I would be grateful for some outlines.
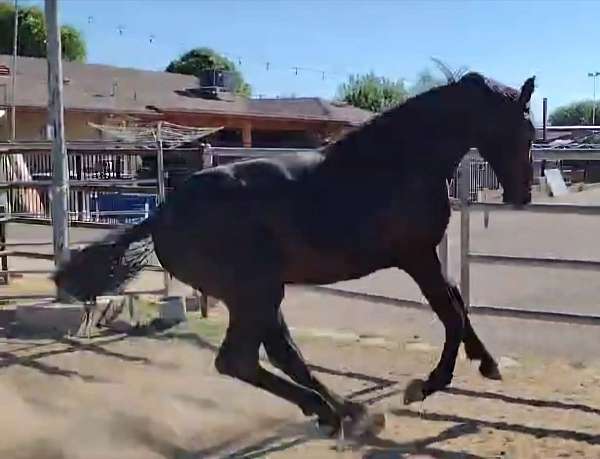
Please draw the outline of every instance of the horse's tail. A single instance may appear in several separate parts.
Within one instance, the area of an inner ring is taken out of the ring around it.
[[[104,239],[79,250],[70,251],[70,260],[57,269],[52,277],[58,289],[70,296],[82,301],[94,300],[99,295],[117,292],[121,286],[134,277],[143,267],[146,260],[153,251],[152,229],[157,214],[123,231],[119,235],[111,234]]]

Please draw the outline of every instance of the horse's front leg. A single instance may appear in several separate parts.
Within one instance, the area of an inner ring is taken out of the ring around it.
[[[465,310],[456,295],[452,287],[443,276],[439,260],[434,249],[421,253],[408,264],[402,267],[416,282],[433,309],[442,322],[445,328],[445,342],[439,362],[426,381],[418,380],[411,381],[407,387],[405,393],[404,402],[408,404],[417,401],[421,401],[435,392],[443,389],[451,383],[459,347],[465,336],[467,319]]]

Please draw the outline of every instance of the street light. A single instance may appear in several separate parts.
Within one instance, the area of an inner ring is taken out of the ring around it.
[[[592,125],[595,126],[596,101],[596,78],[600,75],[600,71],[597,71],[593,72],[589,72],[587,76],[593,78],[593,97],[592,116]]]

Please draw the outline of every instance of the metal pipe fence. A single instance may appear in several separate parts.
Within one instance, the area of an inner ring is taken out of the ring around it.
[[[157,203],[157,192],[159,185],[165,186],[165,175],[152,177],[144,170],[143,158],[153,154],[152,145],[130,145],[119,143],[80,142],[68,145],[67,154],[70,186],[69,190],[67,216],[70,226],[82,226],[100,228],[112,228],[133,223],[147,217]],[[50,149],[47,143],[26,142],[15,144],[0,144],[0,205],[2,212],[0,250],[1,269],[0,278],[4,283],[8,283],[12,275],[51,274],[53,269],[12,269],[8,267],[8,258],[52,259],[52,242],[6,242],[6,225],[13,222],[24,223],[51,224],[51,192],[53,168]],[[50,248],[50,253],[42,253],[31,250],[13,250],[16,247],[30,245]],[[156,261],[144,269],[152,271],[163,271]],[[162,169],[162,165],[157,164],[156,170]],[[164,293],[169,293],[165,284]],[[156,162],[164,159],[157,157]]]
[[[82,144],[77,147],[81,150],[70,149],[69,166],[76,169],[70,173],[71,187],[69,218],[72,225],[85,224],[112,227],[127,223],[132,223],[148,215],[149,208],[138,210],[101,209],[97,204],[101,194],[114,194],[153,197],[156,201],[160,180],[164,187],[165,173],[153,178],[140,178],[140,158],[153,152],[148,150],[147,146],[140,146],[124,151],[123,146]],[[486,216],[490,212],[515,210],[514,206],[498,203],[478,202],[482,190],[500,190],[499,182],[489,165],[472,149],[464,158],[449,184],[449,193],[453,210],[461,211],[460,240],[460,254],[461,290],[466,304],[472,312],[503,316],[600,324],[600,316],[588,316],[561,312],[522,310],[500,307],[471,305],[470,284],[470,270],[473,263],[531,266],[553,266],[571,269],[592,270],[600,269],[600,261],[513,256],[472,252],[470,248],[470,211],[482,210]],[[31,181],[17,176],[0,183],[0,198],[4,192],[6,202],[27,198],[27,192],[37,191],[41,207],[32,207],[32,212],[10,212],[10,221],[47,221],[50,197],[47,192],[49,180],[48,171],[49,160],[33,144],[9,153],[0,146],[0,174],[5,164],[5,155],[25,151],[26,162],[33,172]],[[301,149],[259,149],[208,147],[203,150],[203,167],[211,167],[218,163],[218,158],[256,158],[308,151]],[[564,204],[530,204],[519,210],[526,212],[581,215],[600,215],[600,206],[583,206]],[[438,249],[444,273],[448,274],[448,236],[445,235]],[[39,243],[17,243],[0,241],[0,259],[16,255],[7,248],[22,245],[43,245]],[[534,149],[534,156],[558,158],[558,153],[545,148],[538,152]],[[7,276],[11,271],[2,264]],[[165,275],[165,289],[170,281]],[[199,149],[188,149],[197,154]],[[591,154],[586,150],[586,158]]]
[[[160,143],[151,142],[131,144],[120,142],[70,142],[67,146],[69,189],[67,216],[69,225],[107,229],[134,223],[149,216],[151,211],[171,188],[167,186],[168,175],[165,170],[164,155]],[[8,283],[11,275],[36,274],[52,274],[52,269],[8,269],[8,256],[15,257],[51,260],[54,253],[42,253],[24,250],[7,250],[7,247],[32,246],[52,248],[53,242],[6,241],[6,225],[11,222],[22,223],[51,224],[51,208],[52,164],[49,144],[45,142],[25,142],[17,144],[0,144],[0,280]],[[171,279],[153,254],[144,271],[163,272],[163,288],[159,290],[132,291],[127,289],[121,294],[156,294],[169,295]],[[208,313],[208,298],[204,293],[193,290],[192,295],[199,299],[201,313],[205,318]],[[187,153],[197,155],[199,151],[204,155],[204,146],[199,148],[180,148],[164,151],[167,155]],[[0,299],[17,299],[25,296],[0,294]],[[71,247],[87,245],[93,241],[71,243]],[[211,154],[203,166],[208,167],[213,165]],[[150,156],[151,171],[147,170],[148,161],[143,161]],[[118,204],[125,204],[126,209],[120,209]],[[40,295],[27,295],[33,299]]]
[[[467,182],[468,186],[469,199],[472,201],[478,201],[480,192],[484,190],[500,190],[500,184],[491,166],[476,153],[472,153],[472,157],[468,169],[457,168],[449,185],[449,193],[451,197],[458,198],[460,193],[460,187],[461,175],[464,174],[470,178]]]
[[[67,214],[70,222],[82,222],[129,223],[148,215],[149,211],[158,204],[156,199],[158,179],[139,178],[143,165],[140,147],[135,147],[107,150],[103,144],[89,144],[80,146],[81,150],[71,148],[67,149],[70,186]],[[50,219],[52,165],[51,153],[45,144],[26,143],[0,147],[0,199],[6,210],[5,215],[26,215],[31,218]],[[137,204],[139,211],[130,215],[109,214],[106,212],[122,210],[117,206],[127,200],[130,206]]]

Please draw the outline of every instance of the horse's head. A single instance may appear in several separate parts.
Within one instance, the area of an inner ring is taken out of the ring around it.
[[[532,168],[530,151],[531,145],[535,137],[535,130],[529,118],[529,104],[534,88],[534,77],[527,79],[520,90],[507,87],[474,73],[470,73],[461,78],[458,83],[471,87],[477,95],[473,114],[471,139],[484,159],[491,164],[504,190],[503,198],[504,202],[519,205],[528,204],[531,200]]]

